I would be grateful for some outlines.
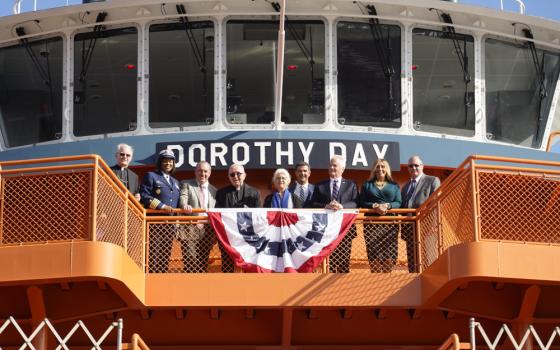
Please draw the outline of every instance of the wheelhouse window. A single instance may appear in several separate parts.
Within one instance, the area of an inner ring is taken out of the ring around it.
[[[25,39],[18,45],[0,48],[0,117],[2,134],[7,147],[13,147],[60,139],[62,129],[62,83],[63,69],[62,64],[63,42],[60,37],[29,41]]]
[[[534,47],[532,43],[523,44],[506,42],[488,38],[485,43],[486,113],[487,135],[489,139],[530,147],[538,148],[541,144],[557,81],[560,67],[559,54],[546,51]]]
[[[227,22],[227,119],[229,123],[269,124],[275,119],[274,101],[276,78],[276,64],[278,49],[278,21],[236,21]],[[281,120],[288,124],[316,124],[324,122],[325,31],[323,22],[317,21],[300,21],[288,20],[285,26],[286,37],[285,46],[282,116]]]
[[[137,107],[137,29],[132,27],[126,28],[106,30],[97,27],[89,32],[77,34],[74,41],[74,135],[81,136],[129,131],[136,129]]]
[[[401,114],[401,28],[395,25],[357,22],[337,22],[337,53],[338,123],[348,125],[387,127],[400,127],[402,123]]]
[[[204,125],[211,124],[214,119],[214,28],[212,21],[158,24],[150,26],[150,77],[149,124],[151,128]]]
[[[474,70],[474,48],[472,36],[448,31],[441,31],[425,29],[414,29],[412,45],[413,71],[413,114],[414,126],[416,130],[463,136],[473,136],[475,132]]]

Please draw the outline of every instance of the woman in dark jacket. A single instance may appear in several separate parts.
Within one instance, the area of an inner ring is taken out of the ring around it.
[[[302,204],[297,196],[293,196],[288,189],[289,185],[291,181],[291,177],[289,173],[286,169],[280,168],[274,172],[272,179],[272,183],[274,188],[274,192],[270,194],[265,198],[263,208],[301,208]]]
[[[373,209],[374,215],[387,215],[387,210],[401,207],[401,194],[399,186],[394,182],[391,176],[391,170],[387,161],[383,159],[378,159],[373,165],[369,178],[363,185],[360,194],[360,204],[361,208]],[[396,225],[389,223],[378,223],[373,225],[364,225],[364,235],[369,264],[371,272],[390,272],[396,263],[398,248],[398,239]]]

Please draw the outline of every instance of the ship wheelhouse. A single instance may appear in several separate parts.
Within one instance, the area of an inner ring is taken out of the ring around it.
[[[64,7],[0,18],[0,267],[0,320],[13,316],[29,334],[46,317],[67,332],[79,318],[96,330],[104,329],[105,322],[124,318],[126,340],[138,331],[152,348],[305,350],[322,349],[435,348],[454,332],[467,339],[469,317],[476,316],[490,331],[497,331],[501,322],[509,323],[520,337],[534,320],[539,331],[549,332],[560,318],[555,298],[560,291],[560,273],[557,268],[560,178],[558,155],[547,151],[559,125],[560,26],[557,22],[434,0],[321,1],[286,0],[285,41],[279,40],[279,3],[263,0],[185,1],[119,0]],[[152,169],[156,153],[167,147],[176,154],[179,180],[191,178],[197,161],[208,160],[213,168],[211,182],[218,187],[228,184],[226,169],[232,163],[245,163],[249,182],[267,195],[273,168],[292,169],[299,160],[311,162],[313,183],[327,177],[328,157],[338,153],[347,159],[347,176],[361,185],[367,178],[374,159],[388,158],[395,180],[402,185],[408,178],[406,166],[409,155],[421,154],[428,174],[440,176],[444,183],[419,210],[395,209],[390,216],[374,217],[363,209],[351,229],[357,238],[351,243],[351,273],[331,273],[328,259],[311,274],[220,274],[223,260],[215,240],[208,243],[209,259],[193,261],[194,269],[187,270],[182,243],[193,234],[215,234],[205,216],[162,216],[141,206],[110,171],[116,144],[124,142],[135,147],[133,169],[141,176]],[[397,261],[388,269],[375,270],[369,263],[367,239],[389,229],[398,234]],[[149,250],[158,235],[172,236],[170,259],[149,260]],[[34,344],[39,349],[50,348],[57,340],[45,330]],[[0,347],[16,347],[18,333],[0,333]],[[74,339],[72,345],[86,348],[86,337]],[[404,237],[413,237],[414,246],[407,246]],[[285,58],[279,70],[279,53]]]

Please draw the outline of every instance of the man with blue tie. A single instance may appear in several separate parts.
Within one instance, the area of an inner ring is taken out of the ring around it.
[[[322,208],[334,210],[357,208],[358,192],[356,184],[352,180],[341,178],[345,168],[346,161],[342,156],[336,155],[330,159],[329,170],[329,179],[323,181],[315,185],[311,201],[310,207],[315,208]],[[349,272],[349,266],[352,241],[357,235],[354,226],[347,233],[336,249],[331,254],[329,260],[329,272],[344,273]]]
[[[178,207],[180,192],[180,185],[178,180],[171,176],[175,169],[175,157],[172,151],[165,149],[158,154],[156,165],[156,171],[146,173],[143,180],[140,190],[141,201],[146,208],[163,210],[168,213],[163,215],[173,215],[172,210]],[[150,237],[149,250],[149,272],[166,272],[168,265],[172,247],[172,243],[175,235],[175,230],[171,229],[167,229],[156,235]]]
[[[295,175],[294,177],[296,181],[290,185],[289,190],[293,196],[299,197],[297,203],[301,203],[301,206],[297,207],[303,208],[310,207],[311,203],[312,196],[314,191],[314,185],[309,183],[309,179],[311,172],[310,166],[307,162],[303,161],[297,164],[295,168]]]
[[[403,208],[419,208],[440,185],[440,181],[438,177],[427,175],[423,173],[423,160],[417,155],[413,155],[408,161],[408,171],[410,175],[410,179],[403,187],[401,192]],[[408,268],[409,272],[416,272],[414,246],[415,248],[413,231],[403,231],[400,236],[406,241]]]

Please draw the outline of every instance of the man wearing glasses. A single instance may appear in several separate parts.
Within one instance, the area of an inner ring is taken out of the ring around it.
[[[116,151],[115,156],[117,164],[111,167],[113,171],[127,189],[133,194],[135,198],[139,201],[140,199],[138,180],[138,176],[131,170],[128,167],[131,161],[132,161],[133,151],[132,147],[126,144],[119,144]]]
[[[231,185],[218,190],[216,196],[216,208],[257,208],[261,207],[259,191],[245,183],[246,174],[242,165],[234,164],[229,167],[228,176]]]
[[[423,163],[420,157],[414,154],[408,161],[408,171],[411,178],[404,186],[401,191],[403,208],[419,208],[440,185],[440,181],[438,177],[427,175],[423,173]],[[414,260],[414,238],[412,232],[402,231],[402,238],[406,241],[408,266],[409,272],[415,272],[416,270]]]
[[[261,206],[259,191],[245,183],[246,174],[242,165],[237,164],[233,164],[229,167],[228,176],[231,185],[218,190],[216,194],[216,208],[260,208]],[[222,257],[222,272],[234,272],[234,267],[233,262],[221,244],[220,245],[220,249]]]

